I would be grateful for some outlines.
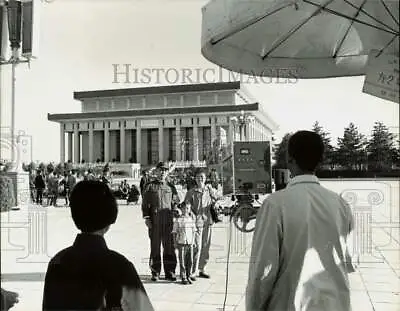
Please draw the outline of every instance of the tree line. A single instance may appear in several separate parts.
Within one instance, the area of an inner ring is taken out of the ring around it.
[[[350,123],[345,129],[342,137],[337,138],[337,146],[333,146],[330,133],[323,128],[317,120],[313,125],[311,130],[319,134],[322,138],[325,148],[325,152],[323,161],[320,167],[321,170],[338,170],[367,171],[386,172],[400,169],[400,151],[399,147],[400,143],[399,138],[392,133],[386,125],[379,121],[375,122],[372,130],[369,136],[362,134],[354,123]],[[275,161],[274,168],[287,168],[286,154],[288,141],[292,133],[286,133],[283,137],[280,143],[273,146],[273,158]]]

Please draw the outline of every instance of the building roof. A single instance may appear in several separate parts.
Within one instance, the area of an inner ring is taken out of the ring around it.
[[[80,100],[92,98],[124,96],[147,95],[157,94],[180,93],[194,92],[211,91],[236,90],[240,89],[240,84],[239,80],[234,82],[206,83],[194,84],[172,85],[164,86],[133,88],[112,89],[106,90],[84,91],[78,92],[74,92],[73,99]]]
[[[180,108],[149,109],[139,110],[130,110],[114,111],[94,112],[78,113],[60,114],[48,114],[48,120],[57,122],[63,120],[71,120],[94,119],[114,118],[133,117],[147,117],[163,115],[179,115],[183,114],[190,115],[196,115],[202,113],[213,113],[245,111],[259,111],[259,103],[252,103],[254,104],[240,105],[203,106]]]

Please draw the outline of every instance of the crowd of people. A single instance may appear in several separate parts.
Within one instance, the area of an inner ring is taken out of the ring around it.
[[[80,174],[79,171],[73,170],[67,170],[62,174],[57,173],[53,170],[44,170],[38,169],[35,171],[30,171],[30,192],[31,202],[35,204],[47,206],[58,206],[58,198],[64,198],[65,202],[64,206],[69,206],[69,197],[72,190],[77,183],[84,180],[98,180],[112,187],[112,179],[108,170],[104,170],[102,174],[95,175],[92,169],[88,169],[84,174]],[[140,193],[136,185],[130,185],[125,178],[117,187],[112,189],[115,196],[119,199],[126,200],[127,204],[138,202]]]
[[[290,137],[288,145],[288,166],[293,176],[286,188],[271,194],[266,198],[258,212],[252,244],[246,292],[246,311],[273,311],[277,310],[310,311],[351,311],[348,273],[354,272],[349,252],[348,243],[354,224],[351,208],[339,195],[321,186],[315,174],[316,167],[322,160],[324,149],[323,141],[318,134],[308,131],[299,131]],[[89,179],[76,183],[69,196],[72,219],[81,232],[77,236],[73,245],[57,253],[50,261],[46,274],[43,299],[43,310],[109,310],[113,309],[153,311],[153,306],[134,266],[126,257],[107,248],[104,236],[118,217],[118,207],[116,199],[111,190],[104,182]],[[209,260],[213,221],[212,210],[219,198],[212,184],[206,184],[206,174],[202,169],[194,172],[194,183],[189,186],[184,199],[180,200],[174,183],[168,178],[169,170],[168,164],[161,161],[150,175],[144,173],[140,187],[142,196],[142,213],[150,241],[150,264],[151,281],[158,282],[163,267],[165,279],[173,282],[177,281],[176,270],[179,261],[179,281],[183,284],[191,284],[199,278],[211,278],[206,268]]]

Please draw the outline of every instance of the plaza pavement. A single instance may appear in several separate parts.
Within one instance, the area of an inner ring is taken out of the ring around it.
[[[57,252],[63,248],[71,245],[77,233],[70,216],[69,208],[57,207],[39,208],[43,216],[29,216],[29,210],[38,209],[37,206],[23,206],[20,211],[12,211],[1,214],[2,221],[1,260],[2,288],[18,292],[21,300],[11,311],[32,311],[41,310],[43,283],[48,260]],[[202,310],[221,310],[224,302],[227,250],[230,227],[228,218],[221,224],[214,226],[210,260],[207,271],[212,275],[212,279],[198,279],[193,285],[183,285],[162,280],[156,283],[150,282],[148,264],[149,242],[139,206],[121,204],[118,218],[105,237],[109,247],[123,254],[133,262],[142,278],[146,289],[156,310],[168,311],[185,310],[197,311]],[[398,218],[375,224],[373,230],[373,254],[363,256],[356,272],[350,275],[352,305],[354,311],[400,311],[400,282],[399,226]],[[231,248],[228,278],[228,291],[225,310],[244,311],[244,295],[247,278],[248,266],[252,234],[240,234],[232,225],[231,236]],[[28,236],[29,229],[21,227],[28,222],[39,222],[47,219],[47,229]],[[47,255],[42,255],[43,245],[41,250],[38,241],[47,242]],[[397,200],[391,207],[399,209]],[[23,259],[29,252],[37,254]],[[387,212],[374,217],[387,217]],[[9,230],[4,227],[15,227]]]

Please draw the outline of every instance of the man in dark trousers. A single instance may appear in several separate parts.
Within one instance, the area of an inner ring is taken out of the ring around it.
[[[97,310],[101,307],[112,310],[121,308],[121,299],[126,304],[135,306],[135,310],[154,311],[143,285],[133,264],[122,255],[108,248],[103,236],[109,229],[111,224],[115,223],[118,212],[117,202],[108,186],[99,181],[82,181],[77,184],[71,192],[70,203],[72,218],[76,226],[81,232],[77,236],[73,245],[61,251],[54,256],[49,263],[45,279],[43,301],[43,311],[58,310]],[[123,292],[130,291],[129,297],[133,301],[128,301],[123,296]]]
[[[156,167],[156,172],[157,179],[149,182],[144,191],[142,206],[143,217],[149,230],[149,235],[151,243],[150,265],[152,276],[152,280],[156,282],[159,278],[161,270],[161,243],[163,246],[163,263],[166,280],[176,281],[175,271],[177,263],[172,232],[173,228],[173,212],[179,200],[175,186],[167,181],[167,177],[169,169],[168,163],[160,162]]]
[[[150,180],[148,171],[144,171],[146,170],[142,171],[142,177],[140,181],[140,190],[142,197],[147,184]]]
[[[42,205],[43,196],[43,192],[45,188],[46,187],[44,178],[42,174],[41,170],[37,170],[37,174],[34,181],[36,192],[36,203]]]

